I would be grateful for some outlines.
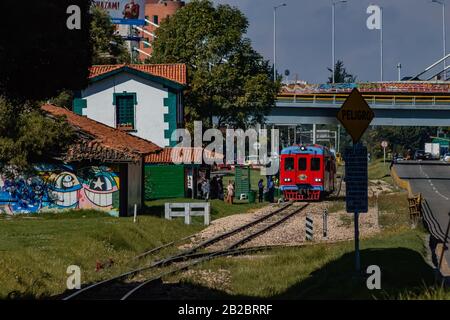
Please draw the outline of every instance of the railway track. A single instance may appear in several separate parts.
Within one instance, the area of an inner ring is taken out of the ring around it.
[[[143,289],[169,275],[172,275],[206,261],[219,257],[249,253],[270,249],[272,246],[256,247],[242,247],[251,240],[263,234],[286,221],[295,215],[303,211],[308,205],[308,203],[301,206],[293,206],[293,203],[289,203],[267,214],[239,227],[204,241],[185,251],[154,262],[146,266],[124,273],[112,278],[89,285],[63,298],[63,300],[81,299],[84,300],[93,299],[124,300],[136,297]],[[193,236],[187,237],[147,251],[135,258],[141,258],[152,254],[182,241],[187,240]],[[210,247],[214,250],[205,250]]]

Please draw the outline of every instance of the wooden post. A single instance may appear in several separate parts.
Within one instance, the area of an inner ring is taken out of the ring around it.
[[[189,225],[191,223],[190,210],[190,205],[189,203],[185,203],[184,207],[185,223]]]
[[[170,220],[172,219],[170,214],[171,212],[170,203],[165,203],[165,219]]]
[[[210,223],[210,203],[208,203],[210,202],[206,203],[204,216],[204,223],[205,225],[209,225]]]

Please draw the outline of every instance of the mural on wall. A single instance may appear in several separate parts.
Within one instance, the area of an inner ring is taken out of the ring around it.
[[[40,165],[35,168],[37,173],[31,176],[21,175],[13,178],[9,178],[0,175],[0,213],[12,214],[31,213],[48,210],[79,209],[94,209],[106,211],[113,216],[119,216],[119,176],[110,168],[106,166],[77,168],[67,165]]]

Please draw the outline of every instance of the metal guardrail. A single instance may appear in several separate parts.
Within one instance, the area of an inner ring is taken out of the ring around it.
[[[411,96],[403,95],[368,95],[362,94],[368,103],[386,105],[419,105],[423,104],[432,105],[450,105],[450,95],[446,96],[433,96],[415,95]],[[276,102],[294,103],[331,104],[342,104],[347,99],[348,95],[346,94],[304,94],[306,95],[283,96],[279,96]]]

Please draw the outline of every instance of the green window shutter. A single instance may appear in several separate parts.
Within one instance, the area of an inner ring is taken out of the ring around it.
[[[77,98],[73,100],[73,112],[79,115],[82,115],[82,109],[87,107],[87,101],[88,100],[84,99]]]
[[[165,130],[164,135],[164,137],[170,141],[168,145],[172,147],[175,146],[177,142],[175,141],[171,141],[170,139],[172,135],[172,132],[176,129],[177,125],[177,95],[175,92],[169,91],[168,94],[168,98],[164,98],[164,106],[168,107],[168,113],[164,115],[164,122],[168,123],[169,128]]]
[[[116,126],[129,129],[135,129],[135,106],[137,103],[136,93],[129,93],[126,92],[122,93],[115,93],[113,99],[113,103],[116,107]]]

